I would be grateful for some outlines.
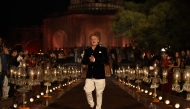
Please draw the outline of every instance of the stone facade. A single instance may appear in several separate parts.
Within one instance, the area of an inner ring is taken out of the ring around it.
[[[121,38],[115,39],[115,35],[110,31],[110,28],[112,20],[115,16],[115,14],[68,14],[70,15],[65,15],[60,17],[44,19],[43,31],[44,35],[43,40],[43,45],[47,45],[42,49],[47,50],[45,49],[50,48],[52,49],[56,47],[57,48],[68,47],[83,46],[90,46],[89,37],[93,32],[99,32],[101,35],[101,44],[106,47],[111,46],[123,46],[123,47],[131,42],[124,38]]]
[[[71,0],[70,6],[69,6],[67,11],[62,13],[55,13],[51,15],[49,15],[44,19],[43,20],[43,25],[41,26],[19,27],[15,27],[11,29],[8,36],[10,37],[11,45],[15,44],[19,45],[19,44],[23,46],[24,49],[28,49],[30,51],[28,52],[33,52],[37,53],[41,49],[44,53],[48,49],[52,50],[55,48],[73,47],[86,46],[90,46],[89,35],[95,32],[99,32],[101,36],[101,44],[106,47],[111,46],[118,46],[123,47],[127,45],[125,44],[130,44],[131,42],[125,38],[115,38],[115,33],[114,35],[111,31],[111,26],[112,20],[116,15],[117,10],[122,6],[122,0]]]
[[[42,31],[42,27],[40,26],[27,26],[25,27],[13,27],[10,29],[9,30],[7,40],[8,43],[7,44],[8,47],[12,47],[12,48],[19,45],[22,46],[23,49],[27,49],[30,52],[38,53],[42,48],[43,45],[42,44],[43,41],[42,40],[43,35]]]

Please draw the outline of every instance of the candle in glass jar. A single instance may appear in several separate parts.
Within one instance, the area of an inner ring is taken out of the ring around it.
[[[154,63],[154,67],[157,67],[157,65],[158,64]]]
[[[26,66],[24,62],[23,65],[24,68]]]
[[[167,70],[163,71],[162,75],[164,76],[162,77],[167,77],[167,71],[165,71]]]
[[[186,79],[188,82],[190,77],[189,73],[186,73]]]
[[[145,73],[145,76],[148,76],[148,71],[145,71],[144,75]]]
[[[158,75],[158,71],[154,71],[154,75]]]
[[[38,71],[37,74],[38,75],[41,73]]]
[[[18,72],[14,71],[13,73],[15,78],[16,78],[17,74],[16,73]]]
[[[12,79],[13,72],[12,68],[10,72],[10,76]]]
[[[45,70],[44,73],[47,74],[47,70]]]
[[[179,75],[177,73],[176,75],[176,79],[178,79]]]
[[[56,78],[56,73],[57,73],[55,69],[54,71],[54,75]]]
[[[140,69],[139,68],[137,65],[136,69]]]
[[[187,78],[189,78],[189,73],[186,74]]]

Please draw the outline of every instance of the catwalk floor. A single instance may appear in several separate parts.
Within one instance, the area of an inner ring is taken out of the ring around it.
[[[139,102],[133,97],[120,87],[117,85],[116,80],[114,77],[107,77],[106,80],[106,87],[103,94],[103,98],[102,109],[149,109],[143,105],[143,104]],[[88,106],[84,90],[83,89],[85,79],[82,79],[81,82],[68,91],[63,94],[62,96],[46,107],[43,108],[45,109],[89,109],[89,104]],[[95,99],[95,92],[93,92],[93,95]]]

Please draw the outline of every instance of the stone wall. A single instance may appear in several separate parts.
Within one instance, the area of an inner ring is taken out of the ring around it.
[[[113,14],[68,14],[70,15],[65,15],[61,17],[51,18],[44,19],[43,31],[44,35],[43,40],[44,50],[47,50],[47,48],[51,48],[51,49],[56,47],[58,48],[67,47],[84,46],[82,45],[88,46],[90,45],[89,38],[90,34],[92,34],[94,32],[99,32],[101,35],[101,44],[106,47],[109,46],[122,46],[124,47],[125,45],[130,43],[130,41],[124,38],[119,38],[115,39],[115,35],[110,31],[112,19],[113,19],[115,15]]]

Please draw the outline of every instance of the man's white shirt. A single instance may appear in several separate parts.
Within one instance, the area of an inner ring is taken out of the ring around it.
[[[21,67],[22,66],[23,57],[19,55],[17,58],[17,61],[20,63],[18,67]],[[21,59],[22,61],[20,61]]]

